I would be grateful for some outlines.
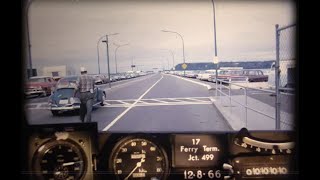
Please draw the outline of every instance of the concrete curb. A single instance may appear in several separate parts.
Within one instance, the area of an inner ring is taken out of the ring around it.
[[[222,108],[218,107],[220,105],[217,105],[216,100],[211,97],[210,100],[211,101],[213,106],[218,109],[218,112],[220,116],[224,119],[231,130],[235,130],[235,126],[234,128],[228,119],[230,117],[225,117],[227,116],[223,115],[227,113],[222,113],[220,109]]]

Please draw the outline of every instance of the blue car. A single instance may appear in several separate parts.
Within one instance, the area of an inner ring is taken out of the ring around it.
[[[50,109],[53,115],[58,115],[63,112],[70,111],[76,111],[80,109],[80,94],[77,88],[77,85],[79,80],[79,76],[71,76],[60,79],[56,85],[55,89],[52,94],[49,98],[49,103]],[[99,104],[103,106],[106,99],[106,92],[103,90],[96,87],[94,90],[94,101],[93,106]]]

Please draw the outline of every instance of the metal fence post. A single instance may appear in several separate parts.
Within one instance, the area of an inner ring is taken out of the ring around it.
[[[220,97],[219,96],[220,100],[221,102],[221,91],[222,93],[221,89],[222,91],[221,86],[221,80],[219,83],[220,91],[219,95]]]
[[[217,96],[218,91],[217,93],[218,83],[217,78],[215,78],[216,84],[215,88],[216,92],[216,98]]]
[[[230,113],[232,113],[232,109],[231,98],[231,84],[229,79],[229,92],[230,106],[229,104],[230,109]]]
[[[245,122],[246,126],[244,127],[247,127],[247,105],[248,107],[247,102],[247,88],[245,88]]]
[[[277,24],[275,25],[276,35],[276,55],[275,70],[275,74],[276,92],[276,102],[275,107],[276,107],[275,111],[276,125],[275,124],[276,130],[280,130],[280,92],[279,88],[280,84],[280,77],[279,54],[279,38],[280,34],[278,28],[279,30],[279,25]]]

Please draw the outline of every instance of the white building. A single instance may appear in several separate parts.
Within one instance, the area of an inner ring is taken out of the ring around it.
[[[66,66],[67,65],[64,65],[60,66],[47,66],[42,68],[42,73],[44,76],[59,77],[63,77],[73,75],[77,74],[76,73],[74,69],[74,68]]]

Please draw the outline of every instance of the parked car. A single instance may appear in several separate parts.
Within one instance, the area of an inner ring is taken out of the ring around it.
[[[218,73],[218,77],[217,75],[218,80],[226,81],[230,82],[228,81],[247,81],[247,77],[243,75],[243,70],[236,70],[233,69],[229,70],[219,70]],[[215,77],[216,79],[215,75],[210,77],[210,81],[215,82]]]
[[[211,75],[215,75],[215,70],[207,70],[203,72],[197,75],[199,76],[196,78],[204,81],[208,81],[209,80],[209,76]]]
[[[251,70],[242,70],[242,75],[247,77],[249,82],[268,82],[268,76],[263,74],[264,73],[260,70],[253,70],[249,69]]]
[[[52,113],[54,116],[67,111],[74,111],[80,109],[80,94],[78,90],[77,86],[79,82],[79,76],[68,76],[70,77],[66,77],[59,80],[53,93],[49,98],[49,103],[50,109]],[[106,92],[100,88],[96,87],[94,90],[94,106],[98,104],[102,106],[104,105],[104,102],[106,98]]]
[[[35,77],[31,77],[25,85],[25,89],[24,93],[26,96],[33,95],[39,95],[37,96],[44,95],[50,95],[52,92],[57,82],[51,77],[47,76],[33,76]]]

